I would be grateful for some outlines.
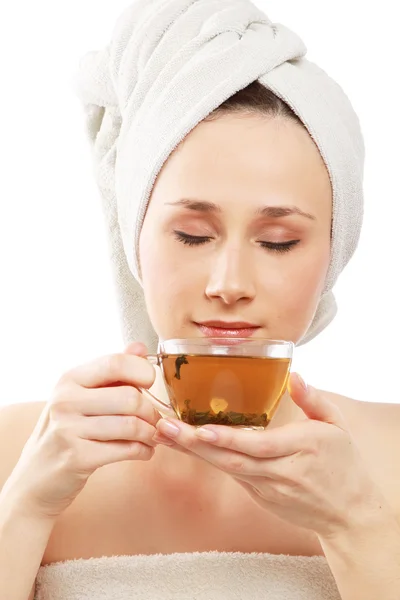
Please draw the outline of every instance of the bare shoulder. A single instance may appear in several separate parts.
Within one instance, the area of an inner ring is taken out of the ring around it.
[[[46,402],[33,402],[31,403],[21,403],[4,406],[0,408],[0,490],[14,468],[27,441],[34,429]]]
[[[400,403],[373,402],[357,400],[328,392],[322,392],[335,404],[339,407],[346,421],[358,447],[368,466],[374,478],[396,510],[400,510]]]
[[[370,434],[369,428],[373,428],[375,432],[375,436],[381,436],[388,441],[392,438],[396,443],[399,437],[400,423],[399,419],[400,415],[400,402],[396,403],[374,402],[359,400],[330,392],[321,390],[321,393],[339,408],[355,435]]]

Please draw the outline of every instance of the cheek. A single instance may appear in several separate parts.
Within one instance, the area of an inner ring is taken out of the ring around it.
[[[198,269],[193,269],[193,261],[184,260],[187,249],[182,247],[174,240],[159,236],[157,241],[148,241],[155,240],[155,236],[141,235],[140,249],[142,280],[148,314],[155,330],[160,338],[179,337],[181,327],[184,322],[187,309],[193,305],[194,297],[198,298],[202,278]]]
[[[276,309],[274,322],[279,335],[285,339],[290,339],[297,343],[309,327],[316,312],[321,295],[323,291],[330,258],[330,246],[318,248],[318,252],[308,253],[301,258],[297,257],[288,269],[282,270],[281,277],[275,288],[275,295],[276,301],[274,305]]]

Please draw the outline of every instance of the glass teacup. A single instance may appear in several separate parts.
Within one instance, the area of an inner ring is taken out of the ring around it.
[[[288,341],[251,338],[212,338],[173,339],[160,342],[157,355],[148,355],[147,359],[160,367],[170,401],[169,405],[163,402],[146,390],[140,389],[144,393],[149,394],[160,412],[172,415],[189,424],[196,426],[208,424],[218,424],[251,429],[263,429],[267,427],[273,416],[286,389],[293,353],[294,344]]]

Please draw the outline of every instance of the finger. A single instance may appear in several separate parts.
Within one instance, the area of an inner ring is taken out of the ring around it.
[[[156,433],[154,434],[153,439],[156,443],[158,446],[158,444],[167,446],[183,454],[194,456],[190,451],[181,446],[173,441],[174,440],[169,439],[156,430]]]
[[[135,460],[148,461],[154,456],[155,448],[137,441],[115,441],[103,442],[91,441],[91,451],[86,453],[85,463],[82,468],[87,470],[88,473],[92,473],[94,469],[113,463],[130,460]]]
[[[94,416],[92,417],[82,417],[77,421],[76,428],[79,437],[90,440],[101,441],[137,441],[152,447],[156,445],[153,439],[156,428],[140,418],[133,416]]]
[[[245,477],[236,476],[235,479],[250,495],[254,500],[259,501],[263,496],[259,488],[257,488],[254,484],[258,483],[264,487],[265,480],[269,478],[258,478],[254,477],[249,479]],[[272,483],[272,480],[269,481]]]
[[[158,444],[164,445],[169,447],[176,451],[189,456],[197,458],[215,466],[217,465],[207,459],[199,453],[194,452],[186,448],[173,440],[168,438],[163,435],[157,430],[155,434],[152,439]]]
[[[154,383],[155,375],[154,367],[145,359],[141,357],[128,354],[114,354],[101,357],[71,370],[61,377],[60,382],[73,382],[83,387],[90,388],[95,388],[118,383],[123,383],[139,387],[149,388]]]
[[[292,373],[289,380],[289,392],[292,399],[303,411],[308,418],[321,421],[338,426],[347,431],[347,429],[344,418],[339,409],[336,405],[329,401],[325,394],[311,386],[307,386],[301,377],[296,373]]]
[[[153,436],[153,440],[158,444],[160,444],[170,446],[176,445],[174,441],[168,438],[163,435],[156,429],[156,430]]]
[[[282,504],[282,496],[279,487],[277,490],[277,482],[270,478],[264,477],[259,478],[257,477],[234,476],[235,481],[243,487],[244,489],[256,503],[260,505],[265,509],[266,503],[267,501],[269,505],[278,504],[280,507]]]
[[[148,354],[147,347],[142,342],[138,342],[134,341],[136,342],[131,342],[125,347],[124,352],[124,353],[129,354],[131,354],[139,356],[144,357]]]
[[[215,446],[243,453],[258,458],[276,458],[290,455],[306,448],[309,435],[308,429],[304,426],[304,422],[295,422],[275,429],[260,431],[252,431],[225,426],[207,425],[198,428],[194,430],[194,435],[198,438]]]
[[[197,458],[200,460],[206,460],[201,457],[197,455],[170,439],[161,434],[157,429],[152,439],[158,444],[164,445],[169,447],[176,451],[189,456]]]
[[[237,474],[251,476],[265,476],[273,478],[279,477],[279,459],[269,458],[261,458],[253,456],[222,447],[217,447],[201,440],[196,434],[196,429],[184,423],[171,419],[161,419],[156,426],[158,432],[182,447],[224,471],[233,474]],[[170,424],[179,426],[179,432],[171,438],[172,430]],[[262,433],[260,432],[241,432],[237,431],[236,433]],[[223,426],[218,426],[221,430]]]
[[[68,411],[75,411],[82,415],[89,416],[122,415],[127,415],[136,416],[146,421],[155,426],[161,416],[148,399],[138,390],[131,386],[123,386],[108,388],[82,389],[78,385],[72,401],[68,397],[65,401],[66,405],[68,402]]]

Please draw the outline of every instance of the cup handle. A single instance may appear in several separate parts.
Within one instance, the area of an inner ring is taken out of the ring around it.
[[[146,396],[152,401],[153,405],[156,404],[155,408],[161,412],[173,417],[176,418],[176,414],[171,405],[164,402],[159,399],[155,396],[148,390],[139,386],[139,391]],[[159,355],[155,354],[156,355],[148,355],[144,357],[154,365],[159,366],[160,364]]]

